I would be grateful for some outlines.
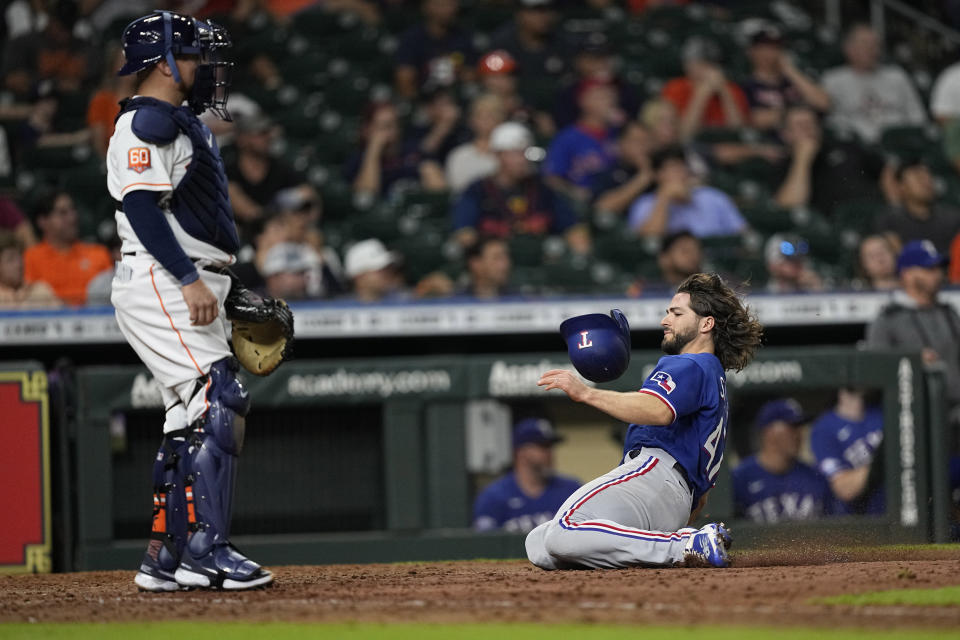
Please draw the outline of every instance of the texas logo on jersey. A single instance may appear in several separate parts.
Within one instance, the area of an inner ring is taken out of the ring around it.
[[[659,387],[665,390],[669,395],[676,388],[676,384],[669,373],[662,371],[658,371],[652,374],[650,379],[656,381]]]
[[[151,168],[151,162],[150,149],[145,147],[133,147],[128,150],[128,169],[132,170],[138,173],[142,173],[146,170]]]

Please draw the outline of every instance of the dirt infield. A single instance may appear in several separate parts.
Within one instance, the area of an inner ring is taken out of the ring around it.
[[[98,572],[46,575],[0,576],[0,622],[203,620],[317,622],[567,622],[649,624],[743,624],[747,625],[957,628],[960,624],[960,607],[855,607],[810,604],[813,597],[901,588],[930,588],[960,584],[960,547],[940,550],[848,552],[814,548],[791,552],[767,552],[735,557],[736,566],[729,569],[636,569],[616,571],[544,572],[520,561],[276,567],[276,584],[268,589],[241,593],[189,592],[144,595],[135,589],[132,572]]]

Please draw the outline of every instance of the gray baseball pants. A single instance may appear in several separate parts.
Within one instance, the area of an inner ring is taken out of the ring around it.
[[[685,527],[691,513],[692,495],[680,471],[674,468],[675,460],[664,450],[657,448],[642,448],[640,453],[604,475],[586,484],[568,498],[551,521],[541,524],[528,534],[525,543],[528,559],[538,567],[548,570],[571,568],[621,568],[639,566],[669,566],[683,559],[683,550],[690,536],[698,530]]]

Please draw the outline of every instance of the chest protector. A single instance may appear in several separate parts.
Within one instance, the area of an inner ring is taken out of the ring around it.
[[[135,109],[131,130],[138,138],[154,144],[165,145],[172,143],[181,132],[189,138],[193,149],[193,156],[182,179],[173,191],[170,209],[182,228],[193,237],[231,254],[237,253],[240,245],[228,195],[228,182],[216,142],[211,132],[188,107],[176,107],[166,102],[150,98],[140,97],[124,101],[119,116]]]

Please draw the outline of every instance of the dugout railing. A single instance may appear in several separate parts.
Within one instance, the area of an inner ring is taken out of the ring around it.
[[[335,361],[292,361],[267,378],[244,376],[255,404],[248,421],[247,443],[240,465],[239,493],[235,514],[235,538],[245,551],[264,563],[279,564],[523,557],[522,535],[475,533],[469,530],[472,487],[467,468],[466,404],[481,398],[513,403],[545,401],[558,412],[571,403],[557,392],[546,394],[535,386],[540,372],[552,366],[569,366],[563,353],[535,353],[524,355],[363,359]],[[765,349],[743,373],[729,375],[732,412],[728,450],[744,449],[750,426],[742,424],[762,400],[780,395],[816,396],[849,384],[877,391],[886,417],[883,457],[888,507],[885,517],[842,517],[785,525],[757,525],[735,520],[739,549],[782,539],[859,543],[946,541],[950,515],[941,375],[925,370],[917,354],[868,352],[841,348]],[[144,368],[137,366],[83,367],[69,375],[71,390],[59,416],[67,428],[56,428],[58,450],[69,451],[70,487],[74,494],[63,514],[71,526],[64,526],[57,569],[108,569],[136,567],[149,527],[151,461],[159,441],[162,416],[158,388]],[[661,354],[651,351],[635,351],[627,374],[604,387],[622,390],[637,388]],[[711,518],[733,520],[728,463],[728,455],[708,511]]]

